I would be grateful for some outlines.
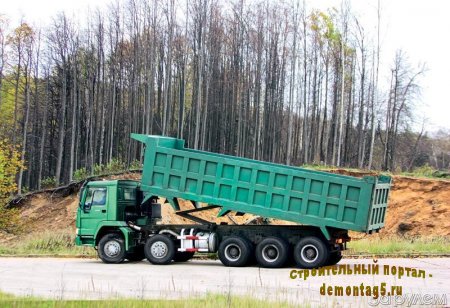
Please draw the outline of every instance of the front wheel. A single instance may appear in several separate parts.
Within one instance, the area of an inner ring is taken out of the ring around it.
[[[168,236],[159,234],[151,237],[146,241],[144,248],[144,252],[146,257],[150,263],[158,265],[164,265],[170,263],[174,257],[175,253],[175,245],[173,241]]]
[[[327,245],[320,239],[316,237],[312,236],[310,237],[306,237],[302,239],[295,245],[294,250],[294,258],[298,266],[301,268],[309,269],[316,268],[326,265],[328,259],[329,251]]]
[[[125,258],[125,254],[126,254],[124,242],[123,238],[119,234],[115,233],[110,233],[103,236],[99,242],[98,247],[98,255],[101,260],[105,263],[121,263]]]

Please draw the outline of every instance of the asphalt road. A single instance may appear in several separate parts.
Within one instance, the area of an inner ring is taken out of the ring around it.
[[[236,295],[248,295],[253,297],[275,301],[281,300],[293,303],[309,303],[313,305],[333,306],[338,305],[367,306],[371,297],[365,296],[345,296],[346,287],[379,286],[384,282],[388,291],[392,285],[402,287],[403,298],[394,299],[398,301],[415,300],[423,300],[424,294],[436,295],[440,301],[445,296],[449,306],[450,302],[450,258],[396,259],[378,259],[379,274],[353,275],[327,275],[292,279],[291,274],[298,277],[298,272],[291,272],[293,268],[273,269],[265,269],[256,267],[230,268],[222,266],[219,261],[204,260],[193,260],[188,262],[161,266],[151,265],[146,261],[113,265],[105,264],[98,260],[92,259],[22,258],[0,258],[0,290],[18,295],[63,299],[144,298],[164,298],[168,299],[203,296],[208,293],[216,293]],[[395,266],[398,274],[399,267],[424,270],[425,278],[403,277],[384,275],[384,265]],[[375,263],[370,259],[344,259],[339,264],[348,266],[353,269],[356,264],[368,266]],[[320,289],[325,282],[325,291],[328,287],[343,286],[344,296],[321,295]],[[373,300],[369,303],[377,303]]]

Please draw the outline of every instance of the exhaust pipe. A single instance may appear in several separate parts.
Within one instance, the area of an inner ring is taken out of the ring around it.
[[[138,226],[129,221],[128,223],[127,221],[127,225],[131,228],[137,231],[141,231],[141,227]]]
[[[175,232],[171,230],[165,229],[164,229],[160,231],[159,234],[163,234],[165,233],[170,234],[176,237],[177,237],[180,235]]]

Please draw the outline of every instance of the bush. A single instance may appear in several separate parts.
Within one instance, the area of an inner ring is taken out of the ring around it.
[[[412,172],[414,176],[433,177],[433,175],[437,170],[427,164],[424,165],[420,167],[416,167]]]
[[[439,170],[438,170],[433,173],[433,177],[446,179],[450,179],[450,173],[449,171]]]
[[[74,172],[73,177],[75,181],[81,181],[89,177],[90,175],[95,176],[106,174],[112,174],[116,173],[123,172],[129,169],[140,169],[143,167],[139,161],[135,160],[132,162],[129,168],[127,168],[125,162],[117,158],[113,158],[109,163],[105,164],[98,164],[94,165],[92,174],[90,174],[86,168],[80,168]]]
[[[73,179],[76,181],[80,181],[86,179],[88,176],[88,172],[86,168],[80,168],[75,171],[73,175]]]
[[[103,172],[104,168],[104,165],[100,164],[95,164],[93,168],[93,175],[99,175],[105,173]]]
[[[56,185],[56,181],[55,177],[47,177],[42,180],[41,183],[42,188],[48,188],[55,187]]]
[[[19,172],[20,168],[24,168],[23,163],[21,160],[21,154],[17,147],[9,144],[8,140],[1,140],[0,143],[0,229],[7,231],[16,230],[19,220],[19,213],[17,209],[11,209],[5,208],[8,202],[12,193],[16,192],[17,188],[15,180],[16,174]]]
[[[130,168],[129,169],[131,170],[142,169],[142,163],[140,161],[136,160],[135,160],[130,164]]]
[[[123,171],[127,170],[126,169],[125,163],[123,163],[120,159],[114,158],[104,167],[104,173],[115,173]]]

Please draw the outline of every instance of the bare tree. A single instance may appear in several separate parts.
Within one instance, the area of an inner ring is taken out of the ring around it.
[[[6,47],[7,37],[6,33],[8,24],[8,20],[5,16],[0,14],[0,107],[1,109],[2,101],[2,92],[3,76],[3,72],[5,67],[6,59]]]
[[[61,175],[63,160],[63,154],[65,137],[67,97],[67,78],[68,62],[70,43],[73,33],[68,19],[65,14],[59,14],[53,23],[53,28],[48,37],[49,44],[51,47],[54,55],[53,62],[57,65],[60,72],[61,91],[60,96],[60,122],[58,136],[57,156],[55,177],[55,181],[58,186],[61,181]]]
[[[378,0],[377,9],[377,31],[376,56],[376,60],[375,69],[373,70],[374,78],[374,83],[372,92],[371,103],[371,135],[369,147],[368,169],[371,170],[373,161],[373,154],[375,139],[375,104],[378,103],[378,82],[379,74],[380,52],[380,29],[381,13],[381,9],[380,0]]]
[[[345,72],[346,60],[346,56],[345,52],[347,40],[348,25],[349,11],[349,4],[346,2],[341,4],[341,29],[342,33],[341,40],[341,87],[340,95],[339,110],[339,131],[336,165],[339,166],[341,165],[341,155],[343,140],[344,109],[345,89],[345,78],[346,70]]]

